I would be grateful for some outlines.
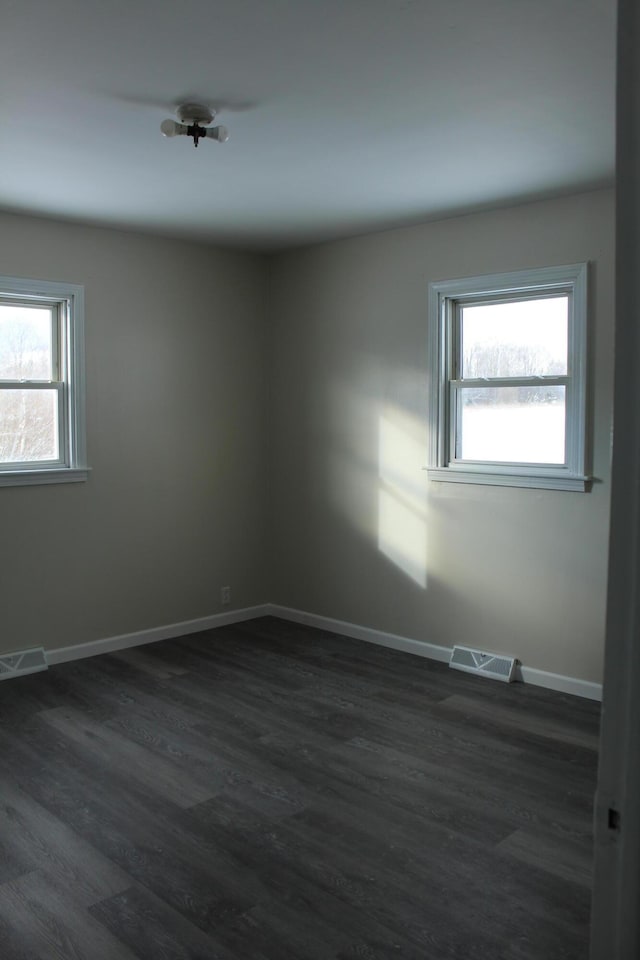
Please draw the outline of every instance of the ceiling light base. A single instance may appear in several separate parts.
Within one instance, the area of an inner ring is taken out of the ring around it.
[[[194,125],[205,126],[211,123],[215,116],[215,112],[205,105],[197,103],[187,103],[177,107],[177,115],[181,123],[190,126]]]

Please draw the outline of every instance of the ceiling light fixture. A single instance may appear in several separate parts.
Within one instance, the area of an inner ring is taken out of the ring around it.
[[[162,134],[166,137],[172,137],[181,135],[192,136],[196,148],[200,139],[208,138],[225,143],[228,139],[228,130],[223,126],[210,127],[217,113],[203,104],[193,103],[186,103],[177,108],[178,122],[171,119],[166,119],[162,122],[160,127]]]

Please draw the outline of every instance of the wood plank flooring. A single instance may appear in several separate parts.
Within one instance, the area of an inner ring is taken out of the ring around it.
[[[436,663],[270,617],[231,627],[58,666],[42,673],[0,684],[0,956],[5,960],[455,960],[583,960],[587,955],[591,873],[592,819],[599,712],[597,704],[531,687],[478,680]]]

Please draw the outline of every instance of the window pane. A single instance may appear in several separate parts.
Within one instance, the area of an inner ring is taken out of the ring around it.
[[[53,380],[53,355],[52,342],[53,312],[52,307],[4,304],[0,303],[0,379],[9,380]]]
[[[59,460],[58,415],[58,391],[53,389],[5,389],[0,391],[0,462],[9,463],[54,460]]]
[[[558,464],[565,463],[565,386],[541,386],[514,387],[464,388],[459,391],[459,448],[456,456],[465,460]]]
[[[462,365],[462,378],[503,377],[517,377],[567,374],[568,339],[568,296],[461,307]]]

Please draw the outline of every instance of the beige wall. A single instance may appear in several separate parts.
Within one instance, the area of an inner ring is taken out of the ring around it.
[[[515,654],[528,666],[594,681],[601,680],[606,583],[612,378],[613,196],[604,191],[361,237],[264,259],[201,245],[0,214],[0,274],[84,283],[86,292],[88,454],[92,472],[88,483],[0,489],[0,650],[64,646],[219,613],[219,587],[231,584],[234,608],[270,601],[445,646],[460,642]],[[427,481],[427,290],[430,280],[591,260],[592,430],[595,484],[589,494],[442,484]]]
[[[272,274],[273,333],[272,376],[276,430],[271,451],[274,475],[272,542],[278,558],[274,600],[285,605],[441,645],[466,643],[518,656],[526,666],[600,682],[605,612],[612,390],[613,284],[613,196],[609,190],[479,214],[324,245],[276,257]],[[423,470],[427,449],[427,290],[429,281],[589,260],[591,264],[590,315],[591,319],[593,488],[589,494],[429,482]]]
[[[265,376],[265,262],[258,257],[203,246],[2,214],[0,218],[0,274],[85,284],[86,322],[88,459],[92,470],[88,483],[0,488],[0,651],[39,645],[54,648],[219,613],[221,584],[232,586],[232,607],[243,607],[268,600],[264,576],[266,497],[261,470],[266,455]]]

